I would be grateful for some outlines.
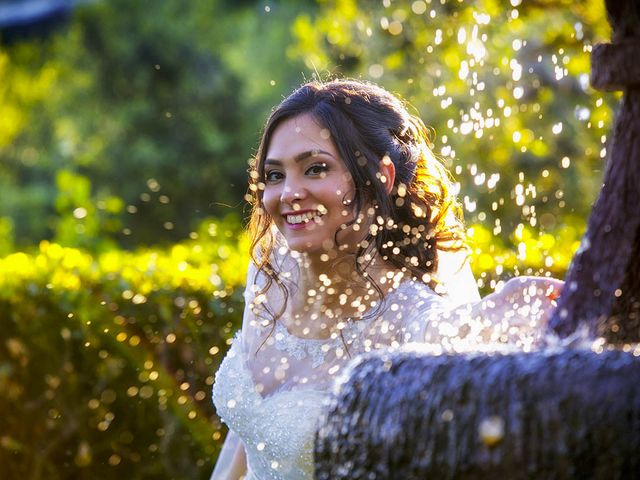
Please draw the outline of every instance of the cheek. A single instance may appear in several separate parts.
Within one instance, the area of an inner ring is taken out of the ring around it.
[[[276,218],[278,215],[279,194],[272,188],[267,187],[263,192],[262,199],[263,206],[265,210],[272,218]]]
[[[349,173],[347,172],[343,172],[341,176],[341,180],[340,185],[344,193],[349,193],[347,194],[352,195],[355,190],[355,185],[353,179]]]
[[[347,207],[352,204],[356,193],[356,189],[353,180],[349,177],[344,179],[340,189],[341,193],[340,198],[341,203]]]
[[[350,199],[353,197],[355,190],[355,186],[351,175],[346,171],[328,176],[323,184],[323,189],[325,198],[331,198],[332,201],[338,200],[341,202],[344,200]]]
[[[316,190],[315,195],[319,203],[324,204],[326,207],[334,209],[338,208],[343,205],[343,200],[346,198],[350,198],[351,194],[347,183],[339,184],[335,179],[332,181],[327,181],[322,187]]]

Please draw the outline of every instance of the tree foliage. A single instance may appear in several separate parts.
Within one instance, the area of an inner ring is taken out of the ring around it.
[[[302,66],[286,59],[285,50],[291,35],[285,26],[303,4],[285,1],[268,13],[257,2],[233,7],[221,1],[161,2],[150,7],[147,3],[112,0],[79,7],[70,25],[45,40],[24,41],[0,47],[0,102],[3,106],[0,118],[0,187],[4,200],[0,206],[0,217],[13,217],[18,245],[26,245],[68,229],[59,226],[61,197],[70,193],[60,184],[68,174],[85,177],[91,189],[71,210],[85,208],[85,223],[100,224],[99,234],[129,247],[141,244],[154,244],[185,238],[204,217],[242,211],[247,164],[256,143],[261,124],[271,105],[278,102],[281,88],[291,89]],[[91,243],[92,227],[79,234],[83,247]],[[69,237],[65,234],[54,238],[67,244]],[[112,215],[113,222],[102,221]]]
[[[562,275],[575,251],[593,200],[599,191],[615,96],[594,92],[588,85],[589,53],[594,42],[609,40],[603,1],[593,0],[577,2],[548,0],[499,2],[494,0],[460,1],[387,0],[378,1],[333,0],[322,2],[318,15],[300,15],[293,26],[296,42],[293,52],[305,60],[308,68],[375,81],[404,97],[434,131],[434,148],[457,178],[474,248],[476,274],[494,281],[505,273],[551,273]]]
[[[46,39],[19,42],[0,47],[0,97],[3,103],[0,118],[0,214],[13,228],[3,228],[5,245],[26,246],[45,238],[98,251],[113,247],[170,242],[186,237],[203,217],[234,212],[242,216],[247,159],[253,154],[260,128],[269,108],[304,77],[345,75],[374,80],[405,98],[434,130],[434,147],[457,178],[471,233],[489,230],[493,238],[482,262],[476,264],[477,273],[499,278],[505,265],[487,260],[516,253],[515,272],[528,271],[532,263],[557,275],[565,271],[576,241],[556,246],[566,252],[561,260],[542,250],[543,262],[528,262],[518,233],[526,227],[539,234],[562,240],[566,228],[580,233],[599,185],[615,96],[596,93],[588,87],[589,54],[592,43],[607,39],[608,29],[601,0],[575,2],[543,0],[507,3],[494,1],[326,0],[314,5],[287,1],[268,6],[257,2],[230,3],[221,1],[163,2],[149,9],[143,2],[112,0],[79,7],[70,25]]]

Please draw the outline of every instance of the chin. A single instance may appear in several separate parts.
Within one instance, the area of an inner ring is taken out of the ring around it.
[[[327,253],[321,246],[317,244],[317,241],[306,241],[298,239],[293,240],[287,240],[287,243],[290,250],[297,252],[301,254],[314,254]]]
[[[313,228],[304,231],[292,232],[290,228],[286,225],[277,225],[280,234],[285,240],[290,250],[304,254],[325,253],[326,249],[322,246],[328,242],[333,243],[333,239],[330,239],[322,228],[317,228],[317,225]]]

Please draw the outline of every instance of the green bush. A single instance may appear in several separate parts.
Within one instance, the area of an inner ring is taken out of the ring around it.
[[[496,229],[491,230],[482,224],[471,224],[467,230],[469,246],[471,247],[471,266],[477,281],[478,287],[483,295],[491,293],[496,287],[498,283],[514,276],[523,275],[550,276],[563,279],[574,254],[579,247],[584,230],[582,218],[567,216],[567,223],[547,232],[539,231],[529,225],[520,223],[506,242],[496,234]]]
[[[0,327],[4,335],[0,347],[0,407],[6,414],[0,418],[0,478],[62,479],[67,478],[208,478],[225,433],[211,403],[210,393],[213,377],[235,331],[239,328],[243,306],[242,293],[248,258],[248,241],[237,218],[231,216],[222,221],[205,221],[191,239],[165,250],[109,251],[98,255],[44,241],[34,253],[14,253],[0,259]],[[513,240],[519,246],[516,253],[497,241],[489,230],[474,224],[469,230],[472,249],[472,263],[482,291],[490,291],[498,280],[515,272],[562,275],[578,243],[579,231],[564,229],[562,235],[540,234],[523,225]]]
[[[43,241],[34,253],[13,253],[0,260],[0,409],[0,477],[4,479],[121,478],[185,479],[208,478],[225,434],[212,406],[210,392],[214,374],[234,332],[240,326],[243,286],[249,247],[238,222],[230,219],[224,222],[205,222],[192,239],[165,250],[113,251],[94,256],[85,251]]]

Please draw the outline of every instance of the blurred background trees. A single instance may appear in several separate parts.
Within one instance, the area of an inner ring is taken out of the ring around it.
[[[20,248],[46,238],[96,248],[167,243],[187,237],[203,218],[230,213],[243,214],[247,159],[253,154],[262,123],[272,106],[305,78],[345,75],[374,80],[407,99],[434,130],[434,145],[459,180],[469,224],[481,224],[508,244],[519,224],[545,233],[568,223],[579,229],[598,188],[613,99],[592,92],[588,86],[590,44],[608,35],[601,1],[459,2],[394,1],[252,2],[195,1],[184,4],[168,1],[150,7],[143,2],[112,0],[78,5],[70,19],[42,38],[12,36],[0,51],[0,192],[0,217],[10,220],[15,241]]]
[[[474,248],[474,267],[481,288],[492,287],[506,273],[552,274],[562,276],[577,245],[591,205],[599,189],[611,121],[613,96],[604,96],[589,89],[589,54],[592,43],[609,38],[603,3],[599,0],[567,1],[457,1],[342,1],[323,2],[317,15],[298,15],[293,26],[296,56],[302,56],[308,68],[371,79],[402,95],[434,131],[434,148],[460,183],[460,195]]]
[[[290,37],[287,26],[305,6],[304,2],[283,2],[267,13],[261,4],[211,1],[145,3],[115,0],[78,7],[71,21],[46,38],[15,40],[0,51],[0,71],[3,112],[0,127],[1,190],[3,194],[0,216],[12,218],[18,245],[28,245],[43,238],[69,239],[68,225],[60,227],[74,211],[80,243],[100,246],[99,237],[111,239],[121,246],[166,243],[184,238],[207,216],[242,212],[247,164],[266,114],[282,93],[298,83],[303,66],[285,56]],[[77,185],[88,182],[89,189]]]
[[[433,147],[458,180],[473,249],[473,267],[484,292],[518,272],[562,276],[578,244],[591,205],[599,189],[616,96],[594,92],[588,85],[590,48],[609,34],[601,0],[356,0],[256,1],[208,0],[147,2],[126,0],[60,1],[54,16],[31,24],[10,22],[15,6],[47,2],[0,2],[0,325],[5,334],[0,344],[0,407],[13,414],[0,423],[0,472],[7,478],[99,478],[121,474],[131,478],[207,478],[224,433],[209,402],[212,376],[240,319],[242,276],[247,260],[241,224],[245,215],[246,163],[255,150],[262,125],[273,105],[305,79],[340,75],[372,80],[405,98],[433,130]],[[34,471],[34,459],[46,448],[46,455]],[[146,421],[135,422],[141,410],[147,413]]]

